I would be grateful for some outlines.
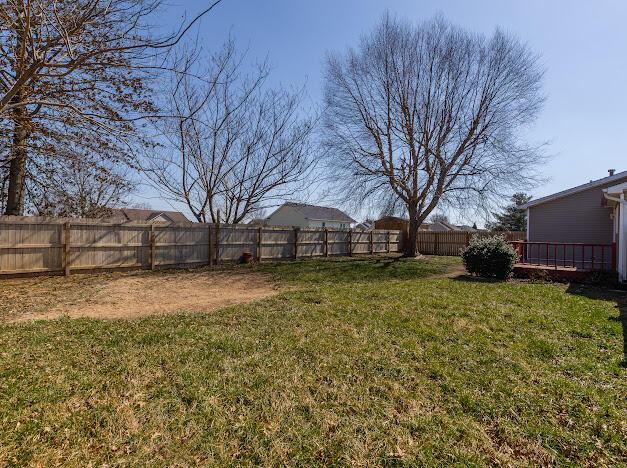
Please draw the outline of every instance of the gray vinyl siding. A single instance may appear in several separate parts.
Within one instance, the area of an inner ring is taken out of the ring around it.
[[[604,206],[602,187],[597,187],[592,189],[570,195],[529,208],[529,219],[528,240],[532,242],[552,242],[608,244],[614,242],[613,227],[613,221],[610,217],[611,209]]]

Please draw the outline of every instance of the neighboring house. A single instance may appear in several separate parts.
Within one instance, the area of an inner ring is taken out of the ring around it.
[[[436,221],[436,222],[429,223],[427,230],[431,231],[435,231],[439,232],[446,231],[458,231],[462,230],[461,226],[457,226],[445,221]],[[423,225],[425,224],[427,223],[423,223]]]
[[[349,229],[356,221],[340,210],[335,208],[326,207],[300,203],[287,202],[281,206],[266,218],[266,225],[271,226],[291,226],[305,228],[323,227]]]
[[[124,222],[133,221],[175,223],[191,223],[183,213],[176,211],[150,210],[148,209],[124,209],[111,209],[111,214],[108,218],[109,221]]]
[[[627,171],[615,174],[612,169],[609,176],[529,202],[521,207],[527,209],[527,241],[532,242],[545,242],[591,244],[617,244],[617,267],[621,281],[627,281]]]
[[[369,231],[373,229],[374,229],[374,222],[370,221],[366,221],[362,222],[355,225],[355,229],[365,231]]]

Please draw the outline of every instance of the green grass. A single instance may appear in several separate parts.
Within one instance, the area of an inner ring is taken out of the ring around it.
[[[0,326],[0,465],[52,464],[132,466],[143,465],[389,465],[621,465],[627,458],[627,373],[623,360],[624,334],[616,303],[625,297],[600,290],[546,284],[485,282],[433,277],[459,264],[457,259],[432,258],[419,261],[369,260],[311,261],[255,267],[272,274],[287,287],[281,295],[245,306],[237,306],[210,313],[147,318],[133,321],[59,320]]]

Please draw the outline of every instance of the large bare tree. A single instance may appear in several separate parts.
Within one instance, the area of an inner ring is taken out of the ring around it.
[[[410,220],[407,255],[416,256],[416,236],[420,225],[439,204],[457,202],[460,206],[489,202],[514,187],[527,186],[534,177],[534,171],[543,156],[539,147],[526,144],[521,137],[523,129],[537,116],[544,99],[541,89],[543,71],[535,54],[516,38],[499,30],[489,37],[468,32],[452,25],[440,17],[415,26],[386,14],[374,31],[362,38],[360,46],[341,55],[329,55],[326,67],[325,100],[325,135],[332,174],[346,191],[346,196],[365,201],[379,198],[389,207],[396,199],[402,203]]]
[[[161,8],[162,0],[0,0],[0,119],[12,124],[0,126],[8,131],[0,135],[11,148],[3,161],[8,170],[6,214],[21,214],[29,177],[28,168],[31,158],[47,159],[56,157],[55,149],[68,143],[85,147],[79,154],[105,148],[105,154],[115,155],[117,162],[129,162],[137,133],[136,120],[155,113],[151,98],[151,88],[147,80],[165,68],[168,53],[195,21],[221,1],[210,2],[206,10],[171,34],[157,36],[152,33],[151,23],[154,13]],[[36,153],[45,146],[46,152]]]
[[[246,73],[245,54],[237,53],[232,42],[228,42],[221,51],[210,57],[205,71],[197,77],[186,75],[173,81],[165,95],[170,107],[167,112],[171,117],[160,119],[156,124],[160,134],[164,136],[164,143],[158,151],[150,153],[143,163],[144,172],[161,194],[172,201],[185,204],[199,222],[216,222],[239,223],[254,213],[293,195],[301,187],[306,176],[314,166],[312,136],[315,122],[304,116],[301,106],[302,91],[293,92],[283,89],[267,89],[268,66],[264,63]]]

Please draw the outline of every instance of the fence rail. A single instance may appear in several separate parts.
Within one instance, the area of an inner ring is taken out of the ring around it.
[[[505,237],[507,241],[514,241],[525,240],[526,236],[526,232],[508,232],[498,233],[487,231],[441,231],[435,232],[423,231],[419,231],[417,237],[417,247],[419,252],[423,254],[450,256],[459,256],[460,250],[468,245],[472,237],[489,237],[497,234],[501,234]]]
[[[237,261],[247,251],[258,261],[315,257],[402,252],[402,232],[390,230],[360,231],[332,229],[302,229],[286,227],[262,227],[245,225],[115,223],[47,218],[0,217],[0,275],[28,273],[63,273],[67,275],[74,271],[126,268],[135,268],[186,267]]]

